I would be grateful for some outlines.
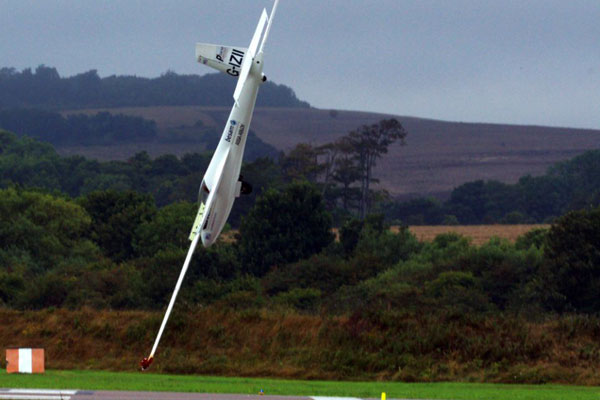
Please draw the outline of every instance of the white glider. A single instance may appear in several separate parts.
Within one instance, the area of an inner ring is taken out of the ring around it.
[[[205,174],[199,190],[199,209],[189,237],[192,242],[150,355],[140,362],[142,370],[147,369],[153,361],[154,355],[195,249],[199,240],[207,247],[214,243],[224,227],[231,210],[235,198],[251,192],[251,186],[241,179],[240,172],[246,141],[259,87],[267,79],[263,73],[263,49],[270,30],[279,0],[275,0],[270,16],[263,8],[259,22],[248,48],[232,47],[209,44],[196,44],[196,61],[238,78],[237,84],[233,95],[234,103],[220,140]]]

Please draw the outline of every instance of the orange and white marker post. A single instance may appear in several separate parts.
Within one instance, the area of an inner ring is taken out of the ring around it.
[[[12,348],[6,350],[7,373],[45,373],[44,349],[40,348]]]

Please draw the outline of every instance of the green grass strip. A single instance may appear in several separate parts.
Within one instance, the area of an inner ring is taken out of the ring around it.
[[[574,399],[583,400],[600,398],[600,388],[592,387],[549,385],[522,385],[463,383],[346,382],[328,381],[301,381],[259,378],[238,378],[142,373],[93,371],[63,371],[51,370],[42,375],[7,374],[0,371],[0,388],[41,388],[95,390],[123,390],[255,394],[262,388],[266,394],[277,395],[338,396],[379,398],[382,392],[386,392],[388,398],[482,400],[565,400]]]

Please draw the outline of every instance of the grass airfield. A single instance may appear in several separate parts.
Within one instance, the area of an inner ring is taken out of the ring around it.
[[[594,387],[552,385],[519,385],[447,382],[433,383],[377,382],[313,381],[304,381],[258,378],[240,378],[157,374],[137,372],[69,371],[51,370],[42,375],[7,374],[3,370],[0,374],[0,388],[33,388],[95,390],[120,390],[219,393],[242,394],[255,395],[262,389],[266,395],[329,396],[338,396],[368,398],[380,398],[382,392],[386,393],[388,399],[402,398],[417,399],[493,400],[509,399],[514,400],[538,400],[553,399],[560,400],[579,399],[583,400],[600,398],[600,388]]]

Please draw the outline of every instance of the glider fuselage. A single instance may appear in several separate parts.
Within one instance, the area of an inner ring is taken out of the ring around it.
[[[254,60],[249,74],[240,94],[239,99],[233,106],[217,147],[205,174],[199,193],[200,208],[197,220],[201,220],[201,213],[208,213],[200,232],[202,242],[205,247],[211,246],[220,234],[227,220],[236,197],[240,195],[241,182],[240,173],[246,141],[259,87],[263,80],[261,57],[257,56]],[[195,225],[189,238],[193,240],[194,230],[199,228]],[[213,196],[209,196],[211,191],[216,191]]]

